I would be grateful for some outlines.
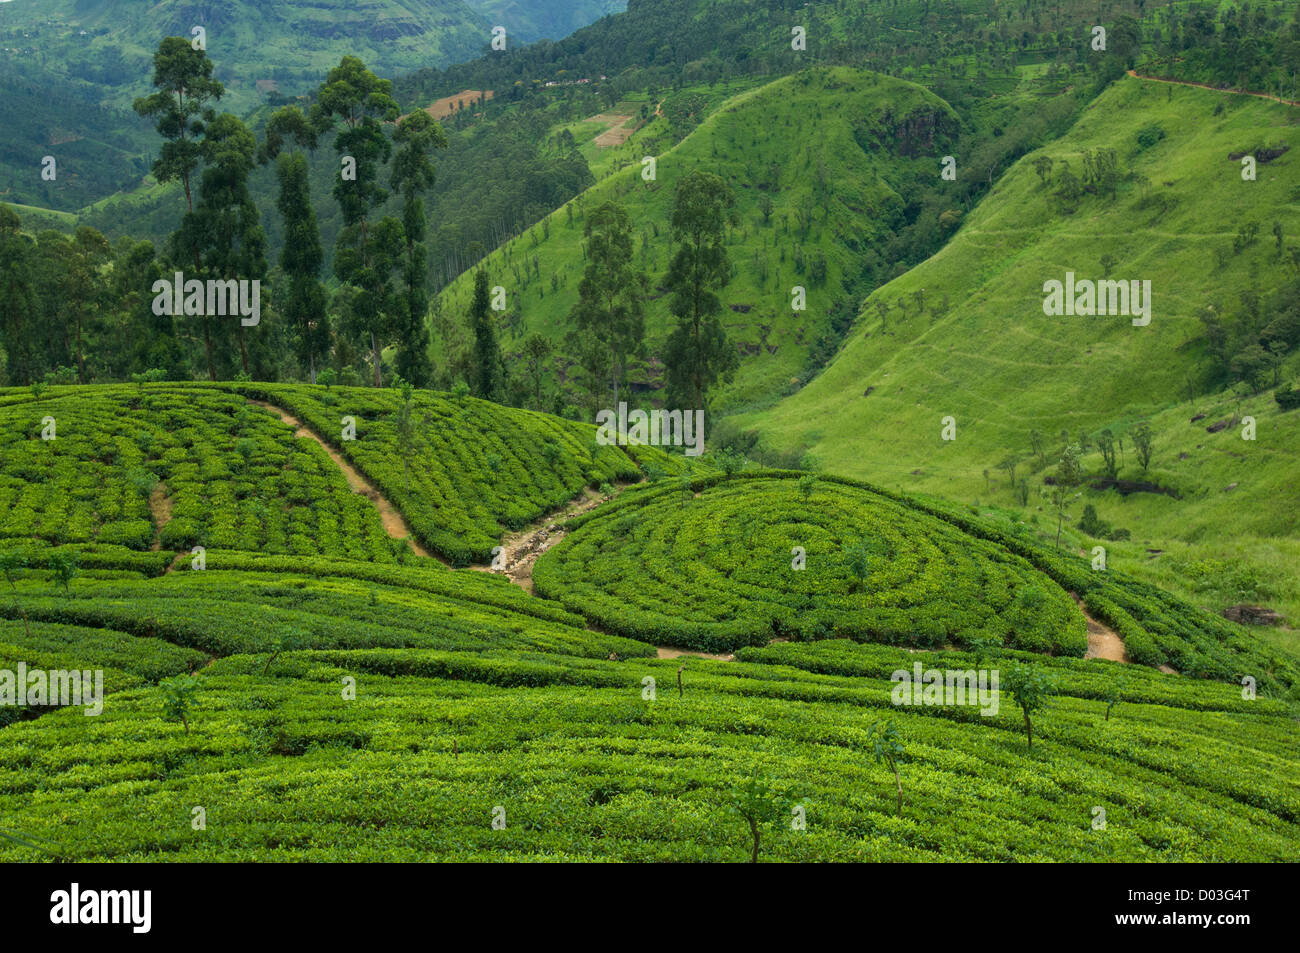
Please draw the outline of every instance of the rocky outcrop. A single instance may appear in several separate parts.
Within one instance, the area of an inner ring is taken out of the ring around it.
[[[1231,621],[1249,625],[1261,625],[1276,626],[1281,624],[1284,620],[1282,616],[1274,610],[1265,607],[1246,604],[1239,604],[1222,609],[1222,615]]]

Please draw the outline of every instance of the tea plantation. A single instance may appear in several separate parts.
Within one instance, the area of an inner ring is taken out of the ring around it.
[[[1300,854],[1297,668],[1237,626],[1147,586],[983,521],[979,514],[845,480],[783,471],[742,471],[594,444],[594,427],[423,391],[412,398],[416,437],[402,436],[402,394],[296,385],[153,385],[0,391],[4,503],[0,533],[0,668],[103,670],[104,713],[36,705],[0,707],[0,860],[749,860],[753,816],[762,860],[1284,861]],[[371,498],[355,492],[315,434],[398,506],[420,543],[453,563],[486,562],[494,546],[602,483],[607,500],[571,519],[535,565],[535,596],[498,574],[450,567],[396,545]],[[1000,669],[1005,683],[996,712],[962,704],[896,705],[894,672]],[[1121,634],[1132,664],[1087,658],[1086,611]],[[1050,687],[1032,715],[1032,746],[1018,698],[1026,676]],[[735,652],[735,661],[658,657],[663,647]],[[883,723],[896,730],[898,772],[875,756]],[[257,400],[300,420],[304,436]],[[355,440],[342,440],[343,416],[354,417]]]

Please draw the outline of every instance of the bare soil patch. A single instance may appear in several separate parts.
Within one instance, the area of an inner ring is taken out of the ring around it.
[[[668,646],[656,646],[657,658],[662,659],[671,659],[683,657],[690,657],[724,661],[734,661],[734,654],[713,654],[681,649]]]
[[[489,100],[494,99],[494,92],[490,90],[478,90],[468,89],[453,95],[440,99],[424,108],[433,118],[440,120],[459,112],[462,108],[471,110],[485,97]]]
[[[594,145],[600,148],[610,148],[624,144],[631,136],[635,130],[634,117],[629,115],[612,113],[596,115],[588,121],[608,123],[610,127],[593,139]]]
[[[540,555],[560,541],[566,534],[563,524],[573,517],[589,511],[604,501],[604,497],[589,488],[584,488],[582,493],[561,510],[545,517],[517,532],[506,536],[502,542],[503,569],[495,570],[489,566],[475,566],[471,568],[479,571],[503,573],[514,583],[530,594],[534,594],[533,568]]]
[[[1086,621],[1088,646],[1084,658],[1098,658],[1125,663],[1130,662],[1125,646],[1121,638],[1114,630],[1095,619],[1087,612],[1081,599],[1076,594],[1071,593]]]
[[[160,531],[171,520],[173,504],[167,488],[164,483],[160,482],[154,486],[149,499],[149,506],[155,530],[151,550],[156,552],[161,549]]]

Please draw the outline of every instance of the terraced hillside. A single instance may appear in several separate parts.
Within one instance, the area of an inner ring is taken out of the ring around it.
[[[5,505],[0,537],[24,537],[46,544],[104,544],[133,550],[206,548],[394,562],[390,537],[413,537],[416,544],[460,565],[487,561],[504,534],[559,508],[586,487],[641,479],[640,459],[673,471],[673,460],[654,449],[597,446],[594,427],[477,401],[423,393],[411,399],[405,445],[398,434],[403,398],[395,391],[274,385],[227,386],[147,384],[93,388],[57,387],[39,392],[12,390],[0,394],[0,429],[7,435],[0,453],[0,499]],[[402,511],[387,529],[375,500],[394,501]],[[342,468],[355,466],[353,487]]]
[[[808,450],[825,469],[886,485],[1014,510],[1022,520],[1039,507],[1039,490],[1067,442],[1092,437],[1083,458],[1091,502],[1104,522],[1131,531],[1132,545],[1114,542],[1129,566],[1150,562],[1144,549],[1170,551],[1189,563],[1222,560],[1222,546],[1250,561],[1257,580],[1241,593],[1205,593],[1219,607],[1244,600],[1270,601],[1294,619],[1298,612],[1295,473],[1300,472],[1300,417],[1278,407],[1271,390],[1300,373],[1294,328],[1296,275],[1294,236],[1300,232],[1300,191],[1294,171],[1296,109],[1250,97],[1128,78],[1101,95],[1066,137],[1016,163],[939,254],[873,293],[863,304],[857,326],[832,366],[797,394],[768,409],[738,417],[739,427],[753,427],[776,448]],[[1150,281],[1150,324],[1135,327],[1133,315],[1055,316],[1044,314],[1045,282],[1066,282],[1068,272],[1083,280]],[[1246,372],[1235,355],[1262,341],[1283,348],[1275,366]],[[1128,449],[1108,476],[1095,437],[1105,428]],[[1091,159],[1112,149],[1117,165],[1108,185],[1085,184]],[[1154,447],[1148,467],[1134,453],[1133,433],[1146,421]],[[1240,153],[1280,151],[1281,155],[1257,163],[1255,180],[1244,180]],[[1141,570],[1164,583],[1178,575],[1178,568],[1157,563]],[[1068,200],[1062,177],[1067,168],[1081,190]],[[1254,440],[1242,440],[1245,416],[1255,419]],[[944,417],[954,417],[955,439],[943,440]],[[1015,490],[1020,481],[1028,481],[1028,509]],[[1016,478],[1000,466],[1009,458],[1017,462]],[[1246,379],[1235,396],[1227,387],[1239,375]],[[945,312],[936,302],[958,303]]]
[[[1128,674],[1120,704],[1106,717],[1116,663],[1000,654],[999,666],[1032,664],[1059,680],[1059,694],[1037,722],[1032,749],[1009,699],[989,717],[964,708],[891,706],[892,670],[909,670],[919,657],[903,648],[835,642],[744,650],[733,663],[638,658],[649,648],[577,628],[391,585],[210,570],[190,597],[188,574],[147,582],[123,577],[74,580],[69,607],[114,594],[143,618],[156,616],[156,602],[136,601],[144,586],[170,592],[185,628],[160,616],[155,638],[69,622],[34,621],[30,640],[14,618],[0,626],[6,656],[41,660],[34,647],[72,647],[80,665],[115,663],[135,678],[108,679],[104,713],[91,719],[72,707],[0,728],[0,816],[11,839],[0,839],[0,858],[130,860],[596,859],[744,860],[752,849],[748,827],[731,809],[747,776],[774,809],[760,827],[764,860],[1285,860],[1300,844],[1293,710],[1279,700],[1243,701],[1239,688],[1148,671]],[[171,641],[233,652],[197,670],[183,725],[166,707],[175,683],[147,683],[195,660]],[[894,721],[903,743],[901,810],[890,769],[871,760],[868,727],[884,717]],[[924,655],[926,664],[954,667],[989,664],[955,652]],[[19,585],[18,601],[32,612],[45,604],[35,579]],[[213,614],[217,606],[261,602],[255,619]],[[432,569],[425,576],[482,579],[482,575]],[[806,830],[791,829],[792,808],[805,811]],[[1098,805],[1108,812],[1104,832],[1091,826]],[[121,643],[141,647],[125,658]]]
[[[829,323],[828,312],[846,285],[858,280],[864,259],[876,253],[905,222],[904,206],[918,194],[939,187],[938,160],[959,122],[945,102],[918,86],[878,74],[839,68],[805,71],[733,97],[717,109],[684,140],[657,158],[654,181],[645,181],[641,162],[610,176],[489,257],[485,265],[494,282],[506,287],[517,338],[534,330],[561,342],[583,277],[584,213],[609,200],[624,204],[637,228],[635,264],[656,282],[670,259],[669,219],[676,181],[696,168],[720,174],[735,191],[736,207],[726,249],[732,265],[725,329],[746,361],[734,384],[717,392],[721,407],[780,391],[803,370],[810,348]],[[660,289],[651,291],[646,311],[647,347],[653,355],[669,328],[668,298]],[[466,313],[474,279],[467,271],[441,295],[446,313]],[[792,311],[792,287],[806,287],[807,311]],[[661,369],[652,364],[637,384],[659,387]]]
[[[32,702],[0,708],[0,860],[578,860],[816,860],[1286,860],[1300,849],[1300,758],[1294,746],[1298,672],[1243,630],[1117,573],[1099,572],[959,509],[929,505],[846,480],[775,471],[664,470],[568,522],[568,534],[538,561],[536,597],[497,574],[451,569],[432,559],[358,558],[346,549],[273,552],[263,536],[244,534],[208,551],[204,562],[99,539],[61,540],[48,531],[77,512],[88,529],[130,493],[89,492],[119,483],[137,462],[159,467],[183,488],[181,455],[211,456],[217,485],[239,484],[243,453],[220,455],[237,426],[268,507],[301,518],[292,475],[318,463],[323,517],[348,485],[333,458],[250,400],[267,400],[322,428],[345,408],[357,416],[356,466],[394,465],[401,455],[379,451],[380,424],[401,393],[285,387],[147,385],[0,393],[0,409],[13,422],[47,411],[60,423],[53,442],[10,422],[24,463],[4,466],[11,494],[61,486],[72,505],[56,510],[57,491],[31,500],[32,528],[0,540],[0,668],[102,670],[102,714]],[[471,412],[483,437],[521,448],[564,438],[565,466],[539,467],[519,448],[511,478],[539,506],[569,478],[585,480],[581,425],[420,393],[417,407]],[[1003,672],[1004,691],[972,704],[897,705],[898,674],[917,666]],[[1083,616],[1067,592],[1121,633],[1137,665],[1084,657]],[[1028,744],[1014,686],[1028,674],[1052,686]],[[890,721],[902,746],[898,780],[872,757],[872,727]],[[429,492],[469,514],[487,479],[476,476]],[[218,532],[228,506],[197,483],[181,499],[204,503],[201,534]],[[705,649],[740,646],[732,661],[660,656],[660,642]],[[421,447],[420,469],[464,469],[447,447]],[[138,435],[179,406],[186,425],[165,425],[146,455]],[[792,545],[805,547],[805,569],[788,568]],[[756,816],[758,846],[742,812]]]

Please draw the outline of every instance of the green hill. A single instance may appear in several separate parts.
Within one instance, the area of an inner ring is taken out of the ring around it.
[[[1300,231],[1300,195],[1294,174],[1295,152],[1258,164],[1256,181],[1244,181],[1234,154],[1287,143],[1295,110],[1254,98],[1127,79],[1103,95],[1064,138],[1018,162],[942,251],[866,299],[855,331],[833,364],[806,388],[769,410],[740,417],[775,446],[805,448],[828,470],[912,490],[1015,507],[1013,488],[999,464],[1010,455],[1033,483],[1034,511],[1040,479],[1060,454],[1063,432],[1094,435],[1104,427],[1129,440],[1119,479],[1165,492],[1103,492],[1091,496],[1102,518],[1159,548],[1167,540],[1209,544],[1230,541],[1260,553],[1263,588],[1295,610],[1300,599],[1294,579],[1296,511],[1286,497],[1299,469],[1300,418],[1281,411],[1266,391],[1237,406],[1219,390],[1229,372],[1215,356],[1201,314],[1211,306],[1229,340],[1246,345],[1291,313],[1295,267],[1271,233],[1276,221],[1286,241]],[[1067,275],[1151,282],[1150,325],[1137,327],[1127,316],[1070,317],[1044,315],[1044,283]],[[1114,196],[1084,192],[1064,209],[1058,176],[1066,164],[1083,179],[1086,153],[1112,148],[1118,164]],[[1144,418],[1154,428],[1155,448],[1149,473],[1137,465],[1132,430]],[[1239,425],[1211,434],[1204,428],[1239,411],[1257,418],[1257,439],[1243,442]],[[1276,371],[1283,380],[1300,369],[1294,349]],[[1034,169],[1040,155],[1054,160],[1047,185]],[[1084,461],[1096,483],[1102,462],[1095,450]],[[940,439],[946,416],[955,417],[956,440]],[[1257,390],[1273,378],[1267,371],[1246,390]],[[945,312],[934,304],[943,297],[957,304]]]
[[[676,180],[697,168],[722,174],[736,192],[736,215],[727,240],[733,276],[727,290],[727,333],[746,358],[744,372],[717,396],[722,407],[753,400],[780,390],[803,371],[814,342],[828,328],[830,307],[862,276],[862,260],[876,259],[907,222],[906,207],[920,193],[938,188],[937,159],[957,129],[959,119],[943,101],[918,86],[875,74],[841,68],[807,71],[735,96],[715,109],[685,140],[656,158],[655,181],[645,181],[641,162],[610,176],[489,257],[484,264],[493,280],[507,289],[511,313],[504,318],[516,340],[534,329],[561,341],[583,272],[583,214],[606,200],[625,204],[637,229],[637,263],[656,281],[669,259],[668,222]],[[662,289],[656,289],[647,308],[647,339],[651,355],[668,330],[670,318]],[[465,314],[474,282],[467,272],[442,293],[443,312]],[[655,389],[660,383],[661,368],[652,362],[633,386]],[[791,310],[791,287],[807,287],[808,311]]]
[[[29,391],[8,390],[0,398],[0,429],[6,436],[0,455],[0,538],[32,539],[43,545],[109,546],[141,553],[138,561],[167,564],[145,553],[202,546],[216,550],[395,563],[399,559],[374,504],[351,487],[334,453],[368,483],[368,493],[395,501],[406,523],[399,534],[458,564],[487,563],[503,535],[564,505],[585,487],[641,479],[640,460],[673,471],[674,461],[655,449],[597,446],[594,426],[465,398],[420,393],[411,400],[409,445],[402,445],[397,431],[401,397],[394,391],[278,385],[225,386],[151,384],[142,386],[56,387],[36,399]]]
[[[231,101],[248,106],[260,97],[257,83],[274,84],[285,93],[299,93],[338,61],[343,50],[357,55],[385,74],[462,61],[484,50],[491,38],[487,21],[459,0],[315,0],[309,3],[286,0],[272,6],[240,0],[213,5],[176,0],[149,3],[130,0],[11,0],[0,13],[0,36],[33,41],[43,66],[57,70],[69,79],[96,83],[108,97],[111,90],[141,92],[149,80],[152,56],[163,36],[191,36],[194,26],[205,28],[208,52],[218,65],[214,76],[226,84]]]

